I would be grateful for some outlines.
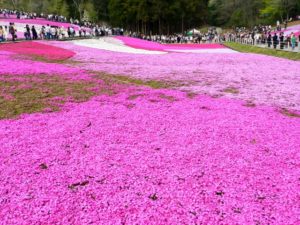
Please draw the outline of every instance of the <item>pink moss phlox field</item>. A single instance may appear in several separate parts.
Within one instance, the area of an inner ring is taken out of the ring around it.
[[[267,108],[246,108],[238,101],[205,97],[187,99],[184,94],[174,91],[154,91],[146,89],[134,92],[126,92],[114,97],[101,96],[82,104],[69,106],[61,113],[26,115],[20,120],[11,121],[5,120],[0,122],[0,172],[0,206],[1,224],[170,224],[297,224],[299,212],[298,186],[299,170],[298,166],[300,145],[299,132],[300,120],[287,118]],[[172,96],[178,100],[171,103],[160,95]],[[127,100],[133,94],[140,94],[135,100]]]
[[[87,72],[80,69],[72,67],[67,65],[55,63],[49,63],[34,61],[27,59],[18,58],[19,56],[15,53],[3,51],[0,50],[0,80],[5,80],[7,75],[15,76],[15,80],[23,80],[22,76],[35,75],[56,75],[61,76],[73,80],[90,80],[91,76]]]
[[[121,74],[142,79],[167,80],[174,80],[189,84],[179,89],[193,92],[219,96],[223,95],[227,97],[248,101],[252,101],[257,104],[262,104],[277,107],[282,107],[300,111],[300,78],[299,73],[300,61],[295,61],[262,55],[237,53],[235,54],[195,54],[171,53],[163,55],[139,55],[104,51],[91,48],[87,48],[65,43],[55,43],[55,45],[69,49],[78,54],[73,58],[84,63],[79,66],[89,70],[102,71],[114,74]],[[238,93],[230,93],[223,91],[229,88],[234,90]]]
[[[297,36],[299,36],[300,34],[300,25],[293,25],[295,26],[291,26],[286,29],[282,30],[282,33],[283,31],[285,35],[291,35],[291,33],[293,33]]]
[[[4,44],[0,45],[0,51],[7,51],[12,52],[23,55],[30,55],[34,56],[43,57],[50,60],[63,60],[68,59],[74,56],[76,54],[72,51],[61,48],[37,42],[21,42],[19,43],[12,43]]]
[[[298,62],[251,54],[196,54],[136,55],[104,51],[81,47],[64,42],[49,42],[49,44],[77,53],[71,58],[81,63],[72,65],[36,61],[19,58],[16,52],[0,50],[0,82],[7,75],[13,75],[21,80],[25,75],[36,74],[58,75],[76,79],[91,79],[91,71],[123,75],[144,79],[179,80],[190,82],[190,86],[181,87],[200,93],[208,92],[212,95],[222,93],[226,88],[231,91],[238,90],[237,97],[231,93],[222,98],[212,98],[206,95],[190,96],[180,90],[152,89],[140,86],[116,85],[118,93],[113,95],[99,95],[86,102],[78,104],[67,102],[60,111],[52,113],[47,108],[44,113],[24,114],[19,118],[0,120],[0,225],[31,224],[71,225],[160,224],[297,224],[300,218],[299,201],[300,119],[286,116],[269,106],[288,105],[292,108],[300,109],[297,92],[299,87]],[[244,101],[250,97],[266,106],[246,107]],[[59,101],[59,97],[52,99]]]
[[[218,44],[162,44],[154,42],[128,37],[123,36],[119,36],[115,38],[119,40],[120,40],[126,45],[135,48],[148,50],[159,51],[177,50],[206,49],[215,49],[226,48],[222,45]]]

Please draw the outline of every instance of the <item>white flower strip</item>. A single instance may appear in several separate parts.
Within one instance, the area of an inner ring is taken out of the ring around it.
[[[234,51],[228,48],[210,49],[183,49],[185,50],[179,49],[169,49],[164,52],[165,51],[159,51],[140,49],[135,48],[128,46],[120,40],[119,40],[115,38],[107,37],[105,38],[89,40],[81,40],[73,41],[73,43],[80,46],[87,47],[104,50],[116,52],[126,53],[137,54],[165,54],[169,52],[186,53],[196,53],[200,54],[207,53],[236,53],[236,51]]]
[[[122,42],[117,40],[118,39],[110,38],[100,38],[102,39],[82,40],[73,41],[73,43],[80,46],[87,47],[104,50],[109,51],[125,53],[140,54],[152,54],[156,55],[161,54],[167,54],[167,52],[159,51],[152,51],[140,49],[133,48],[128,46],[125,46]]]

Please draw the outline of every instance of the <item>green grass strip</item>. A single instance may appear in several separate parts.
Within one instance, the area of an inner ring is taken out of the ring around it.
[[[260,54],[277,57],[293,60],[300,60],[300,53],[295,52],[291,52],[279,50],[272,49],[266,48],[257,47],[243,44],[231,42],[227,42],[223,45],[240,52],[249,53],[253,53]]]

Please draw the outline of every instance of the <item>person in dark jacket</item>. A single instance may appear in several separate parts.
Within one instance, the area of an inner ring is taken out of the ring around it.
[[[68,37],[71,37],[71,31],[69,26],[67,29]]]
[[[271,47],[272,39],[271,33],[269,33],[267,39],[268,47],[270,48]]]
[[[25,30],[25,34],[24,35],[26,39],[27,40],[31,40],[31,31],[29,25],[26,25]]]
[[[13,23],[10,23],[9,29],[9,33],[10,33],[12,37],[12,40],[14,43],[17,37],[16,32],[16,30]]]
[[[276,32],[273,37],[273,45],[274,49],[276,49],[278,44],[278,37]]]
[[[3,42],[5,40],[4,33],[5,32],[3,27],[1,25],[0,27],[0,42]]]
[[[32,36],[33,40],[37,40],[38,39],[38,35],[36,30],[34,25],[33,27],[32,25],[31,32],[32,32]]]
[[[284,49],[284,35],[282,31],[280,34],[279,40],[280,42],[280,49]]]

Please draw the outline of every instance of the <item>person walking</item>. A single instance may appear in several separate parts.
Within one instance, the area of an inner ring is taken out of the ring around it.
[[[12,41],[15,42],[17,37],[16,32],[16,31],[15,27],[13,23],[10,23],[9,30],[9,32],[12,38]]]
[[[280,43],[280,49],[282,49],[283,51],[284,47],[284,33],[282,32],[281,31],[279,39]]]
[[[49,41],[51,38],[51,28],[49,24],[48,23],[45,29],[46,35],[46,37]]]
[[[3,33],[4,38],[4,41],[7,41],[8,31],[8,26],[4,26],[4,30],[3,28],[4,34]]]
[[[38,39],[38,35],[36,30],[35,27],[36,26],[32,26],[31,30],[32,34],[32,38],[33,40],[37,40]]]
[[[269,33],[267,38],[268,48],[270,48],[271,47],[272,39],[271,33]]]
[[[276,32],[273,37],[273,46],[275,50],[277,47],[278,41],[278,37]]]
[[[31,40],[31,33],[29,25],[27,24],[25,28],[25,30],[24,35],[26,40]]]
[[[294,52],[296,45],[296,37],[293,32],[291,35],[291,43],[292,49]]]
[[[59,32],[59,39],[65,39],[65,31],[64,27],[60,27]]]
[[[50,31],[50,39],[56,39],[56,28],[53,26],[51,26]]]
[[[69,38],[71,37],[71,31],[69,26],[67,29],[67,33]]]
[[[4,29],[1,25],[0,28],[0,42],[4,42]]]
[[[277,20],[276,25],[277,31],[280,31],[280,22],[281,21]]]
[[[44,40],[46,37],[46,30],[45,26],[41,26],[43,27],[40,29],[39,35],[42,40]]]

